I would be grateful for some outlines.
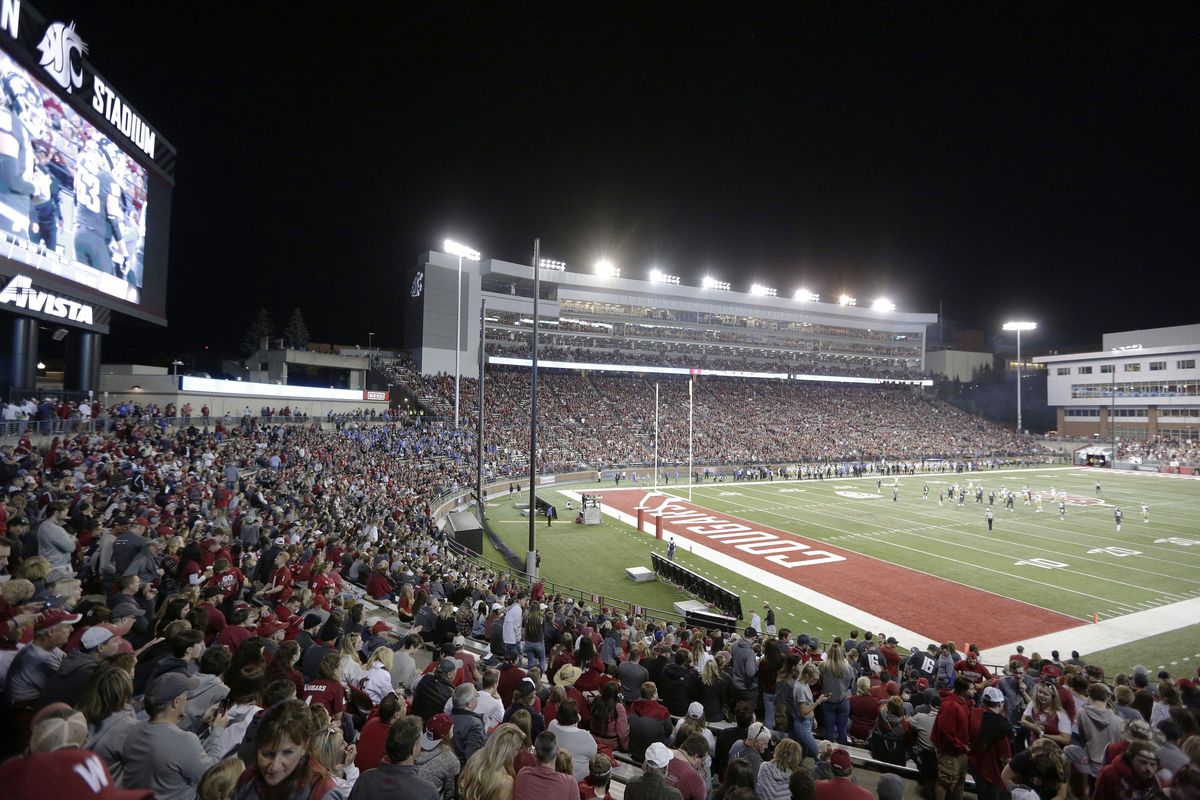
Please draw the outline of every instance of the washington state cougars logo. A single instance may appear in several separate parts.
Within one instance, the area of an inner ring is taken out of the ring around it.
[[[411,286],[410,295],[414,298],[418,298],[422,295],[423,289],[423,273],[417,273],[414,278]]]
[[[69,92],[82,87],[83,79],[81,63],[83,54],[87,53],[87,47],[76,31],[74,21],[67,25],[56,21],[49,26],[37,48],[42,54],[40,64],[54,79],[59,85]]]

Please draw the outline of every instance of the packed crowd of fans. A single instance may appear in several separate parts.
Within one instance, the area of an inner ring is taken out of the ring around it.
[[[856,795],[848,746],[861,745],[880,763],[911,764],[924,786],[959,798],[968,768],[980,797],[1062,798],[1061,786],[1095,800],[1195,797],[1200,757],[1197,691],[1192,681],[1138,671],[1111,680],[1080,660],[1015,653],[1003,674],[992,675],[970,646],[960,653],[952,642],[906,653],[884,634],[825,641],[777,628],[770,608],[739,636],[663,624],[555,596],[461,556],[449,547],[431,514],[436,499],[470,480],[469,436],[448,427],[386,424],[341,426],[259,424],[254,417],[221,437],[192,425],[169,434],[149,420],[119,419],[111,432],[66,434],[41,447],[27,436],[0,457],[0,743],[12,758],[0,766],[0,785],[20,798],[56,792],[132,798],[414,798],[488,800],[608,797],[615,768],[637,765],[623,792],[630,798],[839,798]],[[367,616],[363,596],[389,609],[388,620]],[[560,389],[563,403],[582,388],[576,375]],[[621,386],[592,390],[601,403]],[[592,412],[572,408],[581,426]],[[880,779],[880,797],[898,786]]]
[[[1117,460],[1127,461],[1134,457],[1150,463],[1165,464],[1177,463],[1181,465],[1200,466],[1200,440],[1156,437],[1146,440],[1123,440],[1117,444]]]
[[[901,387],[860,387],[796,382],[711,378],[695,382],[692,419],[694,457],[696,465],[942,459],[988,459],[1041,454],[1045,449],[1034,437],[1022,436],[933,398]],[[687,464],[689,456],[688,380],[605,373],[589,373],[549,370],[539,374],[539,467],[551,471],[653,463],[656,381],[659,387],[659,459],[666,464]],[[523,463],[528,451],[529,388],[527,370],[491,367],[486,378],[484,417],[487,451]],[[465,378],[460,385],[462,415],[474,420],[477,383]],[[434,376],[425,384],[453,404],[453,376]]]

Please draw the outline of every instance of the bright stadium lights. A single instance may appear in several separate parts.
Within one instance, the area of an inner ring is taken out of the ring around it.
[[[445,239],[443,245],[444,251],[449,254],[472,261],[478,261],[482,258],[480,252],[460,243],[454,241],[450,239]]]
[[[1007,332],[1016,332],[1017,338],[1017,428],[1016,429],[1019,434],[1022,430],[1021,371],[1021,355],[1020,350],[1021,332],[1036,330],[1037,322],[1025,321],[1010,321],[1003,324],[1003,330]]]
[[[857,299],[847,294],[841,294],[838,299],[838,304],[844,306],[856,306],[857,302]]]
[[[701,285],[703,289],[722,291],[730,291],[731,285],[727,282],[716,279],[709,276],[704,276]]]
[[[454,411],[455,429],[459,427],[460,413],[460,365],[462,286],[462,263],[464,258],[471,261],[480,261],[481,255],[478,251],[466,245],[446,238],[443,243],[444,251],[457,257],[457,283],[456,326],[455,369],[455,396]]]
[[[769,297],[776,297],[777,293],[776,289],[755,283],[750,288],[750,294],[754,296]]]
[[[650,282],[656,284],[679,285],[681,279],[677,276],[669,275],[656,268],[650,270],[649,277]]]
[[[540,268],[557,271],[565,271],[566,267],[566,263],[564,262],[545,258],[539,259]]]
[[[595,274],[604,278],[616,278],[620,276],[620,270],[610,261],[606,259],[600,259],[595,263],[594,268]]]
[[[872,305],[872,310],[879,312],[891,312],[896,310],[895,304],[887,298],[877,298]]]
[[[820,295],[809,291],[809,290],[801,288],[794,293],[794,299],[803,302],[815,302],[819,301]]]

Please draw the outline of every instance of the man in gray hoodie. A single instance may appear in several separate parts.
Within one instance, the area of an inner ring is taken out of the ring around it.
[[[1091,684],[1087,690],[1087,703],[1077,711],[1074,728],[1083,745],[1069,745],[1064,748],[1064,755],[1071,768],[1071,785],[1078,792],[1073,796],[1082,797],[1090,796],[1090,790],[1103,765],[1105,750],[1109,744],[1121,741],[1123,723],[1120,717],[1108,707],[1109,691],[1103,684]],[[1085,775],[1088,784],[1085,790],[1083,785]]]

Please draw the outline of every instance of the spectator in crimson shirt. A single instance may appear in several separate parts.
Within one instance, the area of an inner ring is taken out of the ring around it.
[[[322,658],[318,678],[305,682],[302,693],[298,696],[298,700],[313,705],[323,706],[329,712],[332,725],[339,725],[345,706],[346,688],[338,678],[341,656],[333,651]]]
[[[231,566],[231,562],[222,558],[216,561],[214,568],[214,575],[210,580],[211,584],[217,587],[224,601],[230,601],[239,598],[246,579],[244,574],[237,567]]]
[[[1158,768],[1155,745],[1151,742],[1138,740],[1130,743],[1124,754],[1101,770],[1091,797],[1092,800],[1130,800],[1137,797],[1145,797],[1152,790],[1157,788],[1156,772]]]
[[[232,610],[229,620],[229,624],[217,635],[216,643],[228,646],[232,650],[236,651],[244,641],[257,633],[258,623],[258,614],[245,604],[239,604]]]
[[[269,587],[262,592],[263,596],[269,598],[280,604],[287,603],[293,594],[294,578],[287,564],[290,557],[288,551],[284,550],[278,553],[275,559],[276,567],[272,576]]]
[[[388,564],[387,560],[380,560],[372,571],[367,584],[367,592],[373,599],[393,599],[395,595],[395,589],[387,574]]]
[[[931,739],[937,753],[938,771],[936,794],[938,800],[944,800],[947,796],[961,800],[965,778],[968,752],[970,748],[970,716],[971,702],[975,692],[974,684],[965,676],[957,674],[953,686],[953,692],[943,699],[931,731]]]
[[[991,680],[991,673],[979,659],[979,653],[973,644],[963,659],[956,662],[954,666],[956,675],[965,675],[971,679],[977,690],[981,689],[983,685]]]

